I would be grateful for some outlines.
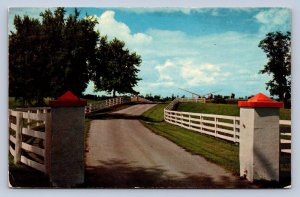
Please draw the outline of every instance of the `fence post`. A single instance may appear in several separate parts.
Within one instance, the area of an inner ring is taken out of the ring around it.
[[[89,113],[93,112],[92,111],[92,104],[89,104]]]
[[[217,137],[217,124],[218,120],[217,117],[213,117],[215,118],[215,137]]]
[[[51,117],[51,113],[46,113],[45,130],[45,162],[46,174],[50,174],[51,155],[51,135],[52,137],[51,128],[51,124],[52,120]]]
[[[47,114],[48,109],[47,111],[47,109],[43,109],[43,114]],[[46,121],[44,121],[44,124],[46,124]]]
[[[280,145],[279,136],[279,108],[283,107],[283,103],[276,102],[260,93],[246,101],[239,101],[240,113],[240,146],[239,150],[240,164],[240,175],[246,178],[250,181],[258,180],[279,181],[279,158],[280,154],[279,143]]]
[[[203,129],[202,125],[203,127],[203,121],[202,120],[203,118],[201,114],[199,117],[200,122],[199,120],[199,124],[200,128],[199,128],[201,132]]]
[[[183,120],[183,115],[184,114],[180,113],[181,117],[181,124],[183,127],[184,118]]]
[[[37,108],[37,114],[38,118],[40,114],[41,113],[39,108],[38,110]],[[40,126],[40,122],[38,121],[37,120],[36,126]]]
[[[191,115],[190,114],[188,115],[189,119],[189,128],[191,128]]]
[[[233,118],[233,123],[234,137],[234,143],[236,143],[237,142],[236,137],[237,136],[236,133],[236,117]]]
[[[80,184],[84,183],[84,124],[85,120],[84,109],[87,102],[76,97],[72,92],[68,91],[62,96],[58,98],[58,100],[49,102],[51,109],[52,126],[51,139],[50,167],[49,172],[50,181],[54,187],[73,187]]]
[[[17,112],[16,121],[16,138],[15,149],[15,153],[14,162],[15,164],[20,163],[21,159],[22,140],[22,135],[23,121],[23,117],[22,112]]]

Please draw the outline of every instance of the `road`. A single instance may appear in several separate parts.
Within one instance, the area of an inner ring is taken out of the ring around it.
[[[212,163],[197,155],[193,155],[165,138],[155,134],[145,127],[139,122],[138,117],[145,111],[154,106],[153,104],[140,104],[115,112],[104,118],[92,121],[87,142],[88,149],[86,153],[86,182],[88,187],[107,188],[204,188],[242,188],[255,187],[246,181],[242,180],[228,172],[219,166]]]

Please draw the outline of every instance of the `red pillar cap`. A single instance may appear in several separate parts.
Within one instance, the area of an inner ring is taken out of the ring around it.
[[[70,91],[67,91],[66,93],[61,96],[56,100],[52,101],[49,101],[49,105],[52,107],[66,107],[81,106],[85,106],[87,105],[87,101],[79,98]]]
[[[252,97],[246,101],[238,101],[238,106],[241,107],[259,108],[283,108],[283,106],[284,106],[282,102],[278,102],[273,100],[265,95],[261,93],[258,93],[258,94],[253,97]]]

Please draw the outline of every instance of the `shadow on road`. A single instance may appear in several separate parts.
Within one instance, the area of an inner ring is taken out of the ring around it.
[[[233,181],[226,177],[221,177],[220,181],[216,182],[209,176],[205,174],[189,175],[185,174],[184,178],[173,176],[166,174],[166,171],[162,169],[158,166],[149,168],[141,167],[137,167],[130,163],[125,162],[120,160],[111,160],[107,162],[99,161],[99,166],[95,167],[88,167],[86,170],[86,179],[84,187],[93,188],[161,188],[229,188],[255,188],[257,187],[244,180],[240,180],[238,179]]]
[[[126,114],[118,113],[108,113],[106,114],[100,114],[90,115],[89,118],[90,119],[94,120],[99,119],[107,120],[116,119],[128,119],[135,120],[140,119],[140,116]]]

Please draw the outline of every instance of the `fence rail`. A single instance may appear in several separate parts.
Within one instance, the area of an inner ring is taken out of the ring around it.
[[[47,166],[50,159],[48,149],[50,145],[50,140],[51,124],[51,107],[32,107],[30,108],[18,108],[14,110],[9,110],[9,152],[13,157],[15,163],[22,163],[35,169],[43,172],[47,174]],[[117,105],[126,103],[131,102],[130,97],[119,97],[92,103],[85,107],[85,112],[86,114],[103,109],[111,107]]]
[[[15,163],[22,163],[45,173],[47,172],[46,167],[47,158],[46,154],[47,138],[47,134],[49,127],[50,121],[50,117],[49,108],[19,108],[16,110],[9,110],[9,142],[10,140],[9,151],[13,157]]]
[[[289,120],[280,120],[279,123],[282,128],[280,134],[280,142],[281,152],[289,154],[291,154],[291,121]],[[286,129],[287,128],[289,129]]]
[[[117,105],[118,105],[131,102],[131,99],[128,97],[116,97],[118,98],[114,98],[105,100],[92,103],[88,104],[85,108],[85,113],[87,114],[104,109]]]
[[[178,98],[176,99],[180,102],[193,102],[206,103],[206,99],[204,98]]]
[[[231,116],[212,115],[210,114],[194,113],[182,112],[167,110],[165,108],[165,121],[172,124],[185,128],[209,135],[216,137],[234,142],[239,142],[239,121],[240,121],[239,117]]]
[[[230,141],[235,143],[239,143],[240,121],[240,117],[236,116],[227,116],[211,114],[196,113],[176,111],[174,110],[179,102],[189,102],[189,99],[177,98],[171,102],[164,110],[164,120],[169,123],[188,129],[202,133],[212,136]],[[291,154],[291,139],[286,139],[291,137],[291,129],[281,129],[284,130],[280,132],[280,142],[281,152]],[[280,120],[279,123],[282,127],[291,127],[291,120]]]

